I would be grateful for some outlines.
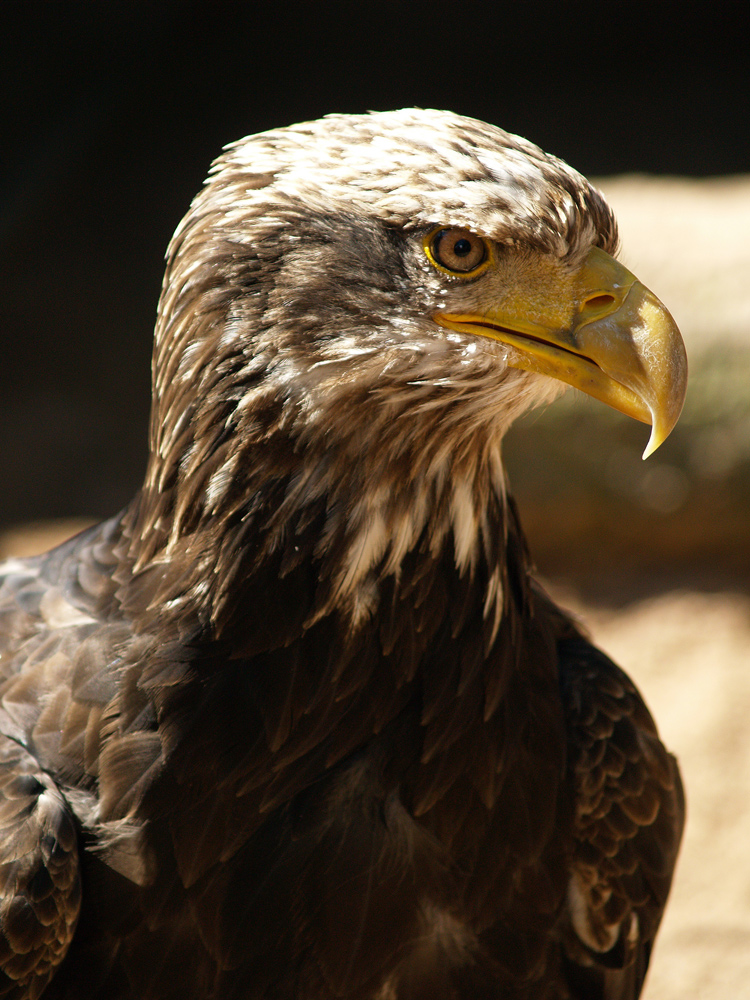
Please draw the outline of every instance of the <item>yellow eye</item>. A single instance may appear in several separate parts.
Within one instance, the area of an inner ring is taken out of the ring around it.
[[[425,251],[431,262],[443,270],[453,274],[464,275],[472,274],[489,259],[489,250],[487,242],[482,238],[464,228],[453,227],[433,230],[426,239],[424,245]]]

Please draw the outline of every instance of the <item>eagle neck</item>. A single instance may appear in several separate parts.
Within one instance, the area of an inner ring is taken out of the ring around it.
[[[149,579],[150,604],[174,614],[183,627],[187,616],[197,619],[203,628],[229,642],[236,627],[246,638],[250,603],[257,609],[259,580],[275,594],[287,592],[296,615],[275,613],[290,632],[272,641],[283,641],[330,615],[345,619],[349,628],[362,628],[382,610],[384,600],[414,600],[414,576],[449,575],[479,587],[491,633],[496,635],[506,606],[508,530],[520,535],[509,508],[499,444],[494,438],[465,448],[458,437],[450,448],[443,437],[414,426],[407,434],[399,423],[367,429],[343,420],[337,442],[330,434],[290,438],[281,419],[273,432],[259,441],[244,441],[234,463],[239,472],[220,503],[210,503],[205,489],[186,504],[183,489],[177,516],[154,518],[154,507],[167,500],[144,489],[132,511],[136,582]],[[184,529],[174,532],[175,519]]]

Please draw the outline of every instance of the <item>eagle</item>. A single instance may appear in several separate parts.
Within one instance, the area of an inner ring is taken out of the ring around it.
[[[227,147],[171,240],[156,324],[149,456],[143,485],[122,512],[40,556],[8,561],[0,571],[0,997],[54,1000],[632,1000],[639,995],[671,883],[685,813],[679,773],[634,685],[537,583],[502,465],[502,438],[517,416],[572,386],[652,426],[648,452],[664,441],[680,414],[686,383],[686,355],[677,327],[663,304],[616,260],[617,224],[603,197],[577,172],[524,139],[451,112],[411,109],[324,118],[251,136]]]

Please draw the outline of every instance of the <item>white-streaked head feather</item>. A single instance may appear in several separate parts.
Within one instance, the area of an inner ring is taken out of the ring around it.
[[[288,517],[325,497],[327,514],[318,553],[327,546],[338,552],[330,601],[352,603],[354,619],[370,614],[377,600],[377,573],[397,575],[403,558],[425,533],[433,553],[449,542],[459,573],[470,573],[488,542],[487,504],[503,510],[506,495],[499,447],[506,429],[527,408],[549,402],[564,389],[559,381],[508,366],[508,348],[500,342],[444,329],[432,317],[451,300],[461,310],[472,309],[472,283],[453,285],[428,262],[422,239],[433,225],[465,227],[508,247],[512,258],[543,253],[572,268],[595,243],[611,251],[616,243],[616,225],[604,200],[577,172],[525,140],[484,123],[443,111],[408,109],[395,112],[333,116],[241,139],[219,158],[171,242],[156,331],[151,453],[141,517],[139,565],[161,553],[201,550],[203,543],[185,540],[203,524],[206,536],[247,504],[258,486],[258,469],[273,477],[275,456],[294,450],[296,465],[287,476],[277,518],[264,529],[266,550],[282,545]],[[503,596],[498,582],[485,611],[497,623]]]

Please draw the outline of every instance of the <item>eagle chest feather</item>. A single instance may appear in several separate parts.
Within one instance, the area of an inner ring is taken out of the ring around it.
[[[241,646],[227,626],[219,639],[215,670],[204,672],[161,704],[162,725],[169,731],[171,716],[180,722],[166,771],[144,803],[154,846],[168,844],[203,940],[222,965],[248,962],[248,939],[267,913],[288,907],[299,937],[309,936],[315,961],[327,967],[326,978],[343,992],[358,969],[363,982],[408,940],[432,941],[417,960],[425,975],[465,960],[500,906],[519,917],[506,928],[507,947],[527,949],[534,938],[542,962],[544,933],[523,924],[530,898],[554,924],[567,887],[561,856],[570,847],[554,842],[565,770],[565,738],[552,622],[537,610],[527,584],[522,540],[512,517],[502,558],[490,568],[484,560],[460,573],[450,533],[439,553],[411,552],[398,572],[379,580],[378,614],[354,627],[342,620],[348,609],[317,616],[309,566],[304,561],[286,574],[290,612],[286,632],[242,629]],[[238,587],[238,601],[257,619],[269,583],[263,571]],[[497,623],[487,607],[489,580],[502,564],[504,612]],[[314,623],[300,628],[300,601]],[[241,612],[226,607],[228,623],[242,622]],[[267,573],[277,577],[279,565],[272,560]],[[157,883],[152,893],[167,893],[167,885]]]

